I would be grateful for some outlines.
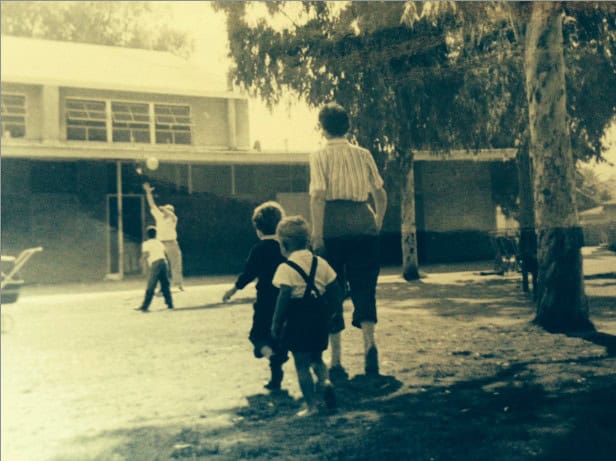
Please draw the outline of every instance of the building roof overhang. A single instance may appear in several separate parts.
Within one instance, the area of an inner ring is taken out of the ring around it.
[[[160,162],[173,163],[212,164],[308,164],[310,151],[257,151],[250,149],[230,149],[224,146],[198,146],[104,143],[82,142],[78,141],[64,142],[34,142],[16,139],[2,139],[2,156],[8,158],[28,158],[46,160],[114,160],[137,161],[152,157],[158,158]],[[415,161],[422,162],[460,161],[483,162],[496,162],[509,161],[515,158],[516,149],[481,150],[475,154],[464,150],[455,150],[446,155],[436,154],[426,151],[415,152]]]
[[[225,76],[213,74],[189,61],[167,52],[111,46],[7,36],[3,35],[1,39],[1,77],[2,83],[57,86],[114,91],[119,91],[233,99],[247,99],[245,96],[228,90]]]

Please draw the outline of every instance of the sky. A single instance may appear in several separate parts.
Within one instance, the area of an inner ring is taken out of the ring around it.
[[[317,111],[309,109],[305,104],[298,104],[288,98],[271,113],[259,99],[249,99],[251,146],[258,139],[263,149],[274,150],[304,151],[317,149],[322,138],[317,129]],[[227,55],[228,49],[225,16],[223,12],[215,12],[209,2],[184,2],[164,2],[172,12],[174,26],[189,33],[195,39],[195,50],[190,59],[197,65],[205,68],[208,72],[216,74],[226,81],[226,74],[231,62]]]
[[[258,139],[263,149],[275,150],[303,151],[316,149],[323,140],[316,127],[317,111],[288,99],[271,113],[258,99],[249,99],[251,144]],[[208,72],[220,75],[221,79],[226,79],[226,73],[232,61],[227,57],[228,49],[225,16],[223,12],[215,12],[209,2],[197,1],[159,2],[159,4],[171,11],[174,26],[189,33],[195,39],[195,50],[191,58],[195,64],[206,68]],[[606,135],[607,141],[611,147],[605,155],[607,162],[597,164],[593,161],[590,165],[600,179],[616,178],[616,124],[614,124]]]

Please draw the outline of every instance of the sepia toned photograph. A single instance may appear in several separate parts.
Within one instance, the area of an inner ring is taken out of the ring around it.
[[[616,1],[49,1],[2,0],[0,42],[1,456],[1,461],[332,461],[337,460],[498,461],[608,461],[616,455]]]

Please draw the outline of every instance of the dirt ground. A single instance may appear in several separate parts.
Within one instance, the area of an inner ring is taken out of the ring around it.
[[[445,272],[446,268],[434,268],[419,282],[407,283],[395,275],[384,275],[380,281],[378,338],[382,377],[370,380],[362,374],[361,331],[349,327],[343,335],[343,359],[350,378],[336,381],[339,410],[304,419],[295,418],[300,396],[292,362],[285,364],[284,392],[270,394],[262,387],[268,376],[267,362],[253,359],[247,336],[251,319],[252,288],[238,293],[236,301],[226,306],[219,302],[229,283],[190,283],[187,292],[176,294],[176,311],[167,311],[161,298],[156,298],[148,315],[131,310],[141,302],[142,284],[107,291],[33,290],[24,294],[17,304],[2,305],[2,461],[175,460],[334,460],[338,459],[471,460],[608,460],[616,451],[616,254],[585,252],[586,287],[594,323],[601,334],[586,339],[548,334],[530,323],[534,308],[521,290],[518,276],[481,276],[476,272]],[[350,321],[350,305],[344,307]]]

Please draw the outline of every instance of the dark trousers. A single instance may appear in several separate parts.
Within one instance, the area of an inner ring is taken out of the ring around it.
[[[173,308],[173,303],[170,289],[168,265],[166,261],[161,259],[153,263],[150,269],[144,300],[141,309],[143,310],[147,310],[152,300],[158,282],[160,282],[161,288],[166,304],[169,308]]]
[[[380,271],[379,260],[379,240],[377,236],[359,236],[341,237],[330,239],[325,239],[325,246],[327,253],[327,260],[338,276],[338,280],[343,290],[347,281],[349,285],[350,294],[354,307],[352,325],[361,329],[361,322],[368,321],[377,323],[376,294],[376,289],[378,277]]]
[[[326,259],[338,275],[338,279],[344,289],[345,280],[349,284],[351,297],[354,307],[352,325],[360,329],[363,321],[377,322],[376,297],[376,289],[380,266],[380,249],[378,233],[373,213],[366,202],[331,201],[326,203],[324,221],[324,241],[326,252]],[[334,318],[334,325],[338,320]]]

